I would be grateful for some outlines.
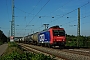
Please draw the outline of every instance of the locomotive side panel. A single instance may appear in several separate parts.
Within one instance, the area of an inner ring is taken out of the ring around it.
[[[38,36],[38,42],[41,43],[50,43],[50,32],[48,31],[43,31],[45,32],[41,32]]]

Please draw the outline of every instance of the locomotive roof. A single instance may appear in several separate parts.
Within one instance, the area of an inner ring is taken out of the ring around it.
[[[50,29],[54,29],[61,28],[57,25],[55,26],[53,26],[48,29],[45,29],[39,32],[37,32],[30,35],[41,33],[49,30]],[[61,29],[63,29],[62,27]]]
[[[55,26],[53,26],[48,29],[53,28],[61,28],[57,25]]]

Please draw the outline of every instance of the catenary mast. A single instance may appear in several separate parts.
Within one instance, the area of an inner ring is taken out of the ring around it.
[[[14,0],[12,0],[12,16],[11,27],[11,36],[15,37],[15,19],[14,16],[15,18],[14,13]]]
[[[78,8],[78,22],[77,33],[77,48],[79,46],[79,42],[80,34],[80,8]]]

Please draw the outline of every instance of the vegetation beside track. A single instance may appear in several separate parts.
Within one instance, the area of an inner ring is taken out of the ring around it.
[[[90,36],[80,36],[78,42],[77,41],[77,36],[71,35],[67,35],[66,38],[67,36],[66,41],[66,46],[80,47],[86,47],[90,48]],[[79,46],[77,46],[77,45],[78,45]]]
[[[51,56],[46,56],[43,54],[39,54],[31,53],[23,52],[23,50],[19,48],[17,44],[14,42],[9,42],[8,45],[8,47],[4,54],[0,57],[0,60],[54,60],[54,58],[49,57]]]

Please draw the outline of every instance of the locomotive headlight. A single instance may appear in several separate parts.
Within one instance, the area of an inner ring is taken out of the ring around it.
[[[64,38],[63,41],[65,41]]]

